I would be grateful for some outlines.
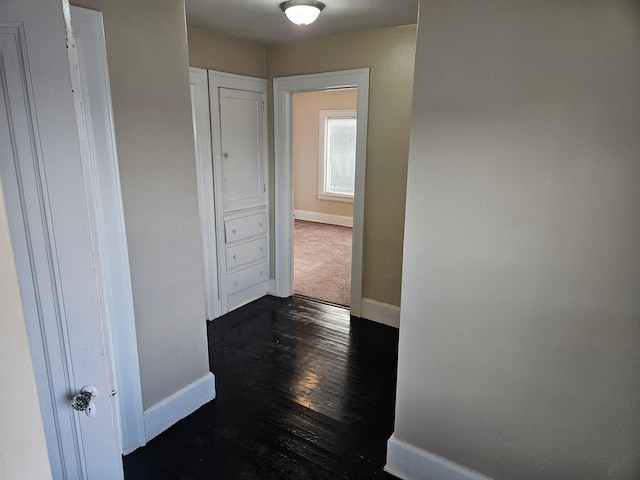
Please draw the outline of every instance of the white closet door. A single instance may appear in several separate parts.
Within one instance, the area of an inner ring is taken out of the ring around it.
[[[263,118],[264,100],[264,93],[257,92],[220,88],[219,93],[220,102],[223,199],[224,213],[259,206],[266,204],[266,193],[265,166],[263,144],[265,129]]]

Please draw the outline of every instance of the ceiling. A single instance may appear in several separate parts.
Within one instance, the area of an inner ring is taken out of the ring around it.
[[[323,0],[326,6],[315,23],[307,26],[298,26],[289,22],[279,7],[282,0],[186,0],[187,22],[189,26],[203,29],[267,45],[282,43],[349,32],[357,30],[412,24],[417,22],[418,0]]]

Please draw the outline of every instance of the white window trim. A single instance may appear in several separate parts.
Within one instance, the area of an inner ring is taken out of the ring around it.
[[[337,194],[325,191],[325,183],[326,161],[325,151],[326,147],[326,120],[329,118],[341,118],[357,120],[357,111],[354,109],[342,109],[338,110],[319,110],[319,157],[318,166],[319,164],[317,199],[347,203],[353,203],[354,199],[354,195],[341,194]]]
[[[318,200],[332,201],[336,202],[349,203],[353,203],[354,199],[353,195],[344,195],[329,193],[319,193],[316,195]]]

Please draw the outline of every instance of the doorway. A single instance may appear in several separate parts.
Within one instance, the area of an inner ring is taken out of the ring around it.
[[[293,259],[294,267],[294,294],[346,307],[350,306],[352,250],[353,207],[355,179],[357,108],[357,88],[338,89],[293,93],[292,98],[293,126],[292,147],[293,151],[294,239]]]
[[[369,69],[353,70],[274,78],[273,83],[274,108],[275,196],[275,292],[278,297],[290,297],[294,292],[293,272],[294,262],[293,258],[294,224],[293,151],[293,94],[301,92],[324,91],[357,87],[356,139],[356,159],[354,185],[350,305],[351,315],[360,317],[362,300],[362,265],[365,181],[369,82]]]

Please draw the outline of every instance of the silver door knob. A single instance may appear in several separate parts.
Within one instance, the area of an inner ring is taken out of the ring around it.
[[[95,414],[95,406],[92,401],[97,395],[97,389],[92,386],[83,386],[79,393],[72,397],[71,401],[71,405],[75,410],[79,411],[83,411],[88,415],[86,416],[91,416]]]
[[[229,156],[230,156],[228,152],[224,152],[223,155],[225,159],[229,158]]]

